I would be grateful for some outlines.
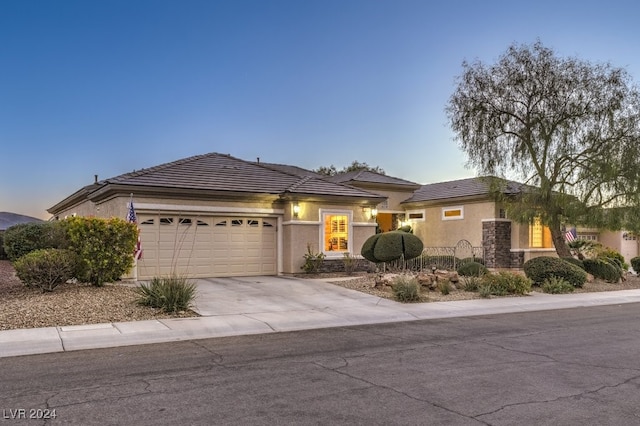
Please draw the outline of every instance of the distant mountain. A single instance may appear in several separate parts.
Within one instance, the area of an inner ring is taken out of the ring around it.
[[[42,222],[42,220],[34,217],[19,214],[8,212],[0,212],[0,231],[6,230],[8,228],[15,225],[19,224],[35,222]]]

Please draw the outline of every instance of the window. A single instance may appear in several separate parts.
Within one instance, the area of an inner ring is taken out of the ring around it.
[[[181,225],[190,225],[192,224],[192,220],[189,218],[179,218],[178,224],[179,223]]]
[[[154,225],[155,222],[154,219],[150,219],[146,220],[142,222],[141,221],[141,225]]]
[[[232,219],[231,224],[232,227],[243,226],[243,222],[245,222],[241,219]]]
[[[464,210],[462,206],[454,206],[456,207],[452,207],[442,208],[442,220],[460,220],[464,218]]]
[[[530,225],[529,234],[530,247],[535,248],[542,248],[544,239],[544,228],[540,218],[535,218]]]
[[[257,220],[249,219],[247,222],[248,226],[251,227],[259,227],[259,221]]]
[[[409,220],[416,221],[424,221],[425,215],[424,211],[408,211],[406,214],[406,218]]]
[[[223,220],[214,224],[216,225],[214,226],[219,227],[223,227],[227,226],[227,221],[225,220]]]
[[[578,240],[593,241],[598,241],[598,235],[596,234],[578,234],[577,237]]]
[[[160,225],[172,225],[174,220],[172,217],[161,217],[160,220]]]
[[[206,222],[201,220],[197,220],[197,226],[208,226],[210,225]]]
[[[349,248],[349,232],[351,212],[337,213],[327,213],[323,214],[323,251],[326,252],[340,252],[338,253],[348,252]]]

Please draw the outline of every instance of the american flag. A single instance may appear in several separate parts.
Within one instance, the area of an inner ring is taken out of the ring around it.
[[[577,235],[576,228],[572,228],[566,232],[565,235],[567,242],[571,242],[576,240],[577,239]]]
[[[127,220],[128,222],[137,224],[137,218],[132,199],[129,203],[129,206],[127,216]],[[141,242],[138,228],[138,233],[136,245],[134,252],[134,260],[138,260],[142,258],[142,253]]]

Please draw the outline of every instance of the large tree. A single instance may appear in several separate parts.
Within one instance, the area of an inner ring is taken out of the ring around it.
[[[377,166],[370,166],[365,162],[359,162],[355,160],[348,166],[344,166],[341,170],[337,170],[337,169],[333,164],[329,166],[322,166],[314,170],[317,173],[328,176],[333,176],[340,173],[345,173],[353,171],[366,170],[385,175],[385,171],[381,167]]]
[[[509,205],[510,216],[523,223],[537,216],[549,227],[558,256],[569,256],[562,229],[564,224],[585,224],[614,229],[622,227],[635,230],[640,224],[632,221],[640,206],[640,94],[626,71],[608,64],[596,64],[571,57],[561,57],[538,41],[532,45],[511,45],[495,64],[487,65],[479,61],[463,63],[463,73],[458,77],[457,86],[448,103],[446,110],[460,147],[467,153],[469,165],[482,174],[514,179],[531,186]]]

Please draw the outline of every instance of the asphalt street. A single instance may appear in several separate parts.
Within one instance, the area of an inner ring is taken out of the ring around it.
[[[0,424],[117,424],[126,425],[190,424],[199,425],[325,424],[472,425],[640,425],[640,304],[627,304],[561,310],[440,319],[300,331],[13,357],[0,359]]]

